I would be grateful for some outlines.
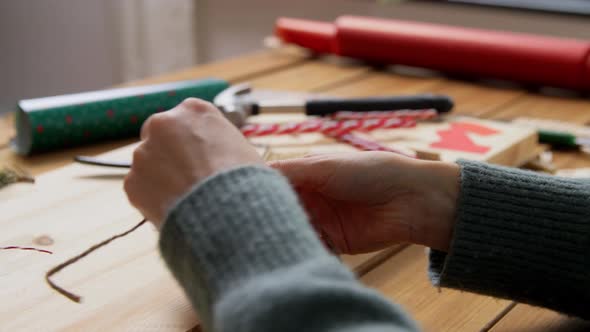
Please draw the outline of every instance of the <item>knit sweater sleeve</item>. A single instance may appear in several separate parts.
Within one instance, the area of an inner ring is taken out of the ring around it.
[[[277,171],[260,167],[243,167],[227,171],[205,180],[179,201],[169,214],[161,232],[160,247],[163,258],[198,312],[205,331],[356,331],[417,331],[414,323],[396,306],[390,303],[375,292],[361,285],[350,271],[326,251],[309,224],[307,218],[288,182]]]
[[[454,234],[449,254],[432,250],[430,256],[430,278],[436,286],[455,288],[515,300],[590,319],[590,215],[590,182],[561,178],[525,171],[460,160],[461,169],[461,192]]]

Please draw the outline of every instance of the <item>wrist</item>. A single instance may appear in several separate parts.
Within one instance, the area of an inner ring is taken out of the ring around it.
[[[436,162],[426,162],[422,165],[424,184],[424,195],[425,199],[423,227],[422,237],[420,243],[431,248],[443,251],[448,251],[452,239],[456,217],[457,204],[460,191],[460,166],[454,163]]]

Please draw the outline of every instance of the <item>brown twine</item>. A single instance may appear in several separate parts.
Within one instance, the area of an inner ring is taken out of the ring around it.
[[[147,219],[143,218],[140,222],[130,229],[122,233],[115,235],[110,238],[92,246],[83,252],[54,267],[46,272],[45,279],[48,285],[53,289],[62,295],[74,302],[79,303],[81,302],[81,297],[55,284],[51,279],[52,276],[66,267],[73,264],[98,249],[108,244],[114,240],[125,236],[133,232],[147,222]],[[271,150],[269,146],[265,146],[263,157],[264,160],[268,160],[271,153]]]
[[[125,236],[131,233],[140,227],[147,222],[147,219],[144,219],[130,229],[122,233],[113,236],[99,243],[92,246],[80,254],[76,256],[71,258],[64,262],[54,267],[47,272],[45,276],[46,281],[50,287],[56,291],[74,302],[79,303],[81,302],[81,297],[57,285],[51,280],[51,276],[68,266],[78,261],[91,253],[96,250],[108,244],[114,240]]]
[[[7,246],[3,247],[0,247],[0,250],[13,250],[32,251],[39,252],[43,253],[52,254],[52,252],[48,250],[31,247],[11,246]]]

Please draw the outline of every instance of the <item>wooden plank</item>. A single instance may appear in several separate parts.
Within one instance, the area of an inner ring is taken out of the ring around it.
[[[353,62],[344,62],[340,61],[330,62],[319,60],[311,60],[300,66],[285,69],[275,73],[250,80],[249,81],[254,88],[261,88],[277,90],[286,90],[302,92],[324,91],[335,85],[340,84],[367,76],[370,68],[361,66]]]
[[[449,80],[443,84],[439,85],[430,91],[434,93],[445,94],[451,96],[455,102],[456,106],[453,113],[462,115],[477,116],[482,116],[486,114],[492,113],[509,105],[525,95],[525,92],[521,90],[510,89],[461,81]]]
[[[258,76],[268,74],[275,71],[301,64],[308,60],[308,54],[301,49],[288,47],[278,49],[264,50],[250,54],[240,56],[197,66],[176,72],[145,79],[124,84],[125,85],[140,85],[162,83],[173,81],[210,77],[225,79],[232,82],[244,81]]]
[[[375,289],[392,301],[400,304],[414,318],[419,322],[424,331],[442,332],[447,331],[480,331],[491,319],[499,314],[510,302],[476,294],[446,289],[439,290],[431,285],[426,274],[427,259],[424,247],[418,246],[410,246],[405,249],[365,275],[360,279],[364,284]]]
[[[139,220],[140,216],[128,204],[120,186],[124,172],[80,165],[71,165],[38,177],[36,185],[12,185],[0,191],[0,207],[4,212],[0,220],[1,228],[11,231],[3,232],[1,244],[35,245],[35,238],[40,235],[48,236],[55,242],[46,249],[54,251],[54,255],[33,254],[9,251],[3,252],[0,256],[1,265],[9,268],[3,269],[2,281],[12,286],[0,289],[2,298],[15,300],[0,309],[0,319],[7,330],[29,330],[42,327],[46,330],[62,329],[74,324],[82,324],[86,321],[89,327],[96,329],[109,326],[115,322],[111,319],[92,321],[94,315],[117,316],[117,312],[138,307],[132,304],[141,301],[148,306],[153,305],[148,298],[164,289],[160,300],[169,304],[172,299],[182,295],[162,269],[160,260],[154,250],[157,233],[150,227],[144,227],[125,241],[119,241],[95,254],[92,259],[81,261],[79,265],[65,270],[56,278],[59,283],[86,296],[84,305],[74,304],[50,290],[43,282],[43,273],[52,266],[76,254],[98,239],[107,237],[128,227]],[[118,300],[106,295],[112,292],[119,293],[132,302],[122,306],[110,305]],[[98,209],[107,206],[109,213],[97,213]],[[152,286],[153,283],[162,284],[162,288]],[[109,307],[118,308],[112,312]],[[116,151],[110,156],[117,157]],[[187,310],[184,315],[192,314]]]
[[[451,117],[442,122],[429,122],[419,123],[416,127],[387,130],[377,130],[367,134],[357,133],[357,135],[379,142],[389,147],[406,151],[418,151],[423,154],[427,154],[438,160],[453,162],[462,158],[466,159],[484,161],[507,166],[519,166],[538,155],[538,148],[537,135],[534,129],[522,128],[500,122],[464,117]],[[346,144],[336,143],[330,138],[320,134],[301,134],[303,135],[266,136],[250,138],[253,143],[271,146],[273,153],[285,156],[285,157],[310,154],[322,153],[355,151],[356,149]],[[273,121],[278,121],[279,116],[272,116]],[[257,119],[263,121],[264,116]],[[457,135],[463,138],[458,140]]]
[[[340,257],[343,263],[347,265],[350,269],[354,271],[357,276],[362,276],[364,275],[382,263],[390,257],[396,254],[403,249],[405,245],[400,244],[398,245],[393,245],[392,247],[376,252],[363,254],[353,255],[341,255]]]
[[[519,166],[537,155],[538,138],[535,129],[521,128],[501,122],[478,119],[470,117],[448,117],[442,122],[429,122],[421,123],[414,128],[391,130],[380,130],[370,133],[368,136],[381,142],[393,142],[395,147],[402,147],[439,156],[439,160],[453,162],[459,159],[467,159],[487,162],[509,166]]]
[[[127,139],[73,148],[61,150],[56,152],[41,154],[28,157],[19,156],[9,148],[0,150],[0,161],[3,163],[16,165],[25,169],[35,176],[57,168],[71,164],[75,155],[96,155],[102,153],[128,145],[137,141],[134,137],[133,139]]]
[[[578,98],[579,99],[541,95],[529,94],[520,98],[513,103],[493,113],[486,114],[485,116],[493,119],[508,120],[518,117],[530,117],[546,119],[556,119],[581,124],[587,124],[590,120],[590,100]]]
[[[352,81],[347,84],[330,89],[330,95],[349,97],[387,96],[394,95],[413,94],[432,91],[434,87],[440,86],[444,81],[438,78],[428,78],[406,76],[402,76],[390,73],[372,71],[369,76],[363,79]]]
[[[586,321],[576,318],[568,317],[564,315],[545,309],[529,306],[530,305],[519,304],[512,310],[497,324],[489,331],[493,332],[534,331],[552,332],[579,331],[590,331],[590,321]]]

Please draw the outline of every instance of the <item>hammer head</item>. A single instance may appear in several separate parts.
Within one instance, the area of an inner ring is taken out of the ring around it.
[[[240,127],[245,124],[247,118],[251,113],[253,104],[248,97],[251,92],[251,86],[247,83],[244,83],[231,86],[220,93],[214,98],[214,103],[224,114],[228,120],[238,127]]]

